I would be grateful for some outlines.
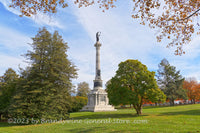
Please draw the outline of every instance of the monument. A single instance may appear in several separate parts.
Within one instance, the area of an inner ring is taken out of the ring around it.
[[[107,96],[107,92],[102,88],[102,81],[101,77],[100,62],[100,51],[101,43],[99,42],[100,32],[97,32],[96,35],[96,42],[94,46],[96,47],[96,71],[94,83],[94,87],[92,91],[89,93],[88,97],[88,101],[87,105],[83,107],[81,111],[89,111],[93,112],[106,111],[116,111],[112,105],[109,105],[109,100]]]

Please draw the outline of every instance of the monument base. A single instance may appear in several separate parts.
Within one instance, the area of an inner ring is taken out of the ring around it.
[[[107,96],[107,92],[103,89],[100,87],[95,87],[88,96],[88,101],[87,105],[83,107],[81,111],[97,112],[106,111],[116,111],[112,105],[109,105],[109,101]]]
[[[110,105],[106,105],[108,106],[84,106],[81,111],[95,112],[99,112],[110,111],[116,111],[116,109],[114,109],[114,107]]]

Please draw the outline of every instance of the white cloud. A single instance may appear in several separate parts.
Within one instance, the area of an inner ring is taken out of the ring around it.
[[[1,58],[0,63],[0,75],[3,75],[8,68],[10,68],[14,69],[17,73],[19,66],[23,68],[26,68],[24,67],[28,65],[23,61],[23,58],[18,56],[16,57],[11,56],[0,53],[0,60]]]
[[[101,52],[101,60],[102,76],[104,83],[112,77],[117,69],[118,64],[122,61],[124,61],[129,58],[136,59],[140,58],[145,55],[148,55],[149,51],[151,51],[152,45],[148,43],[144,43],[144,36],[147,41],[152,40],[149,36],[149,31],[146,33],[138,28],[138,24],[132,24],[131,17],[126,14],[123,16],[110,12],[103,13],[95,7],[79,8],[74,7],[74,12],[78,20],[90,37],[90,38],[94,43],[96,40],[95,35],[97,31],[101,31],[102,33],[100,38],[102,43]],[[92,47],[90,47],[89,51],[94,51],[92,56],[88,54],[92,52],[80,52],[84,49],[77,50],[78,51],[73,57],[80,56],[76,58],[82,63],[81,64],[85,63],[89,63],[91,64],[95,63],[95,58],[90,58],[95,56],[95,49],[92,43]],[[84,73],[89,73],[88,69],[90,65],[87,67],[81,67],[82,69],[86,69]],[[89,60],[89,62],[83,62],[83,60]],[[136,36],[142,34],[142,36]],[[86,55],[89,58],[85,58]],[[90,79],[92,81],[94,77]],[[82,72],[78,75],[83,74]],[[94,69],[91,70],[94,71]]]
[[[60,23],[62,22],[58,21],[58,19],[55,19],[56,16],[44,14],[44,13],[39,12],[38,14],[34,15],[31,17],[35,22],[41,26],[46,25],[53,27],[57,27],[61,29],[64,29],[64,25]]]
[[[199,44],[200,40],[200,39],[198,35],[196,37],[192,39],[192,41],[188,44],[187,44],[183,47],[186,52],[185,56],[184,54],[183,57],[189,59],[198,57],[200,54],[200,42]]]
[[[142,26],[137,23],[137,21],[133,21],[131,17],[131,7],[121,8],[107,11],[106,13],[102,13],[101,10],[94,6],[85,8],[76,8],[75,6],[71,5],[75,15],[76,15],[79,22],[81,24],[92,41],[95,42],[95,35],[98,30],[102,32],[100,39],[102,43],[101,52],[101,60],[102,76],[104,83],[112,77],[117,69],[120,62],[129,59],[136,59],[140,60],[144,64],[146,64],[149,69],[154,70],[158,70],[158,65],[163,58],[167,58],[171,64],[177,67],[177,70],[181,70],[184,76],[189,76],[194,70],[200,73],[199,66],[191,63],[190,59],[193,58],[194,59],[198,57],[200,51],[200,47],[197,43],[199,39],[194,39],[189,46],[185,47],[186,51],[186,55],[178,56],[174,56],[174,48],[167,49],[166,46],[168,42],[163,42],[160,44],[156,42],[156,38],[153,29],[148,28],[148,26]],[[71,55],[78,59],[80,68],[86,70],[79,73],[81,77],[86,74],[90,73],[89,68],[90,70],[92,65],[93,67],[90,71],[94,71],[94,66],[93,64],[95,59],[90,57],[95,55],[95,48],[90,47],[89,51],[94,51],[92,56],[90,52],[83,52],[82,53],[83,49],[76,49],[76,56]],[[87,76],[91,81],[94,79],[94,76]],[[91,64],[85,67],[84,63],[88,63]],[[95,73],[91,73],[91,75]],[[80,66],[83,65],[84,67]],[[87,61],[83,60],[89,60]]]
[[[21,33],[20,32],[10,28],[0,25],[0,74],[2,75],[5,71],[6,69],[11,68],[12,68],[17,71],[20,64],[20,67],[25,68],[26,64],[27,65],[23,60],[26,60],[21,56],[26,50],[31,49],[29,45],[26,43],[31,43],[32,41],[29,37]]]
[[[0,25],[0,45],[8,49],[13,50],[19,50],[22,49],[20,48],[27,49],[31,47],[26,43],[30,43],[32,42],[31,38],[21,33],[20,32],[10,28]]]
[[[57,18],[56,20],[56,16],[52,15],[45,14],[40,12],[39,12],[35,15],[30,16],[32,17],[26,17],[30,19],[31,19],[40,26],[47,25],[53,27],[57,27],[61,29],[65,28],[64,27],[63,23],[62,25],[61,23]],[[17,15],[21,15],[21,13],[18,9],[12,8],[9,7],[9,6],[11,2],[12,1],[4,0],[0,0],[0,1],[8,11],[12,12],[12,13]]]
[[[7,10],[17,15],[20,15],[21,14],[19,10],[18,12],[18,10],[13,8],[9,8],[9,6],[11,2],[12,1],[6,0],[0,0],[0,1],[4,6]]]

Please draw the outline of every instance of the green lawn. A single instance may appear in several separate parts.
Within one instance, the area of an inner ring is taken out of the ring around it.
[[[24,126],[10,124],[6,123],[0,123],[0,133],[59,133],[81,133],[85,132],[92,133],[96,132],[99,133],[103,133],[107,132],[109,133],[113,132],[113,133],[117,132],[136,133],[200,133],[200,104],[194,105],[187,105],[171,107],[147,107],[143,109],[143,116],[136,116],[134,109],[120,109],[114,112],[83,112],[71,113],[71,120],[64,121],[61,123],[46,124],[32,125],[22,125]]]

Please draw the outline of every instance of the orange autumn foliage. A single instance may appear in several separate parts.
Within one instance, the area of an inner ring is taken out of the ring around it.
[[[184,89],[186,89],[188,97],[191,101],[193,103],[194,103],[200,100],[200,83],[199,83],[193,78],[194,79],[191,78],[189,79],[184,81],[183,86]]]

